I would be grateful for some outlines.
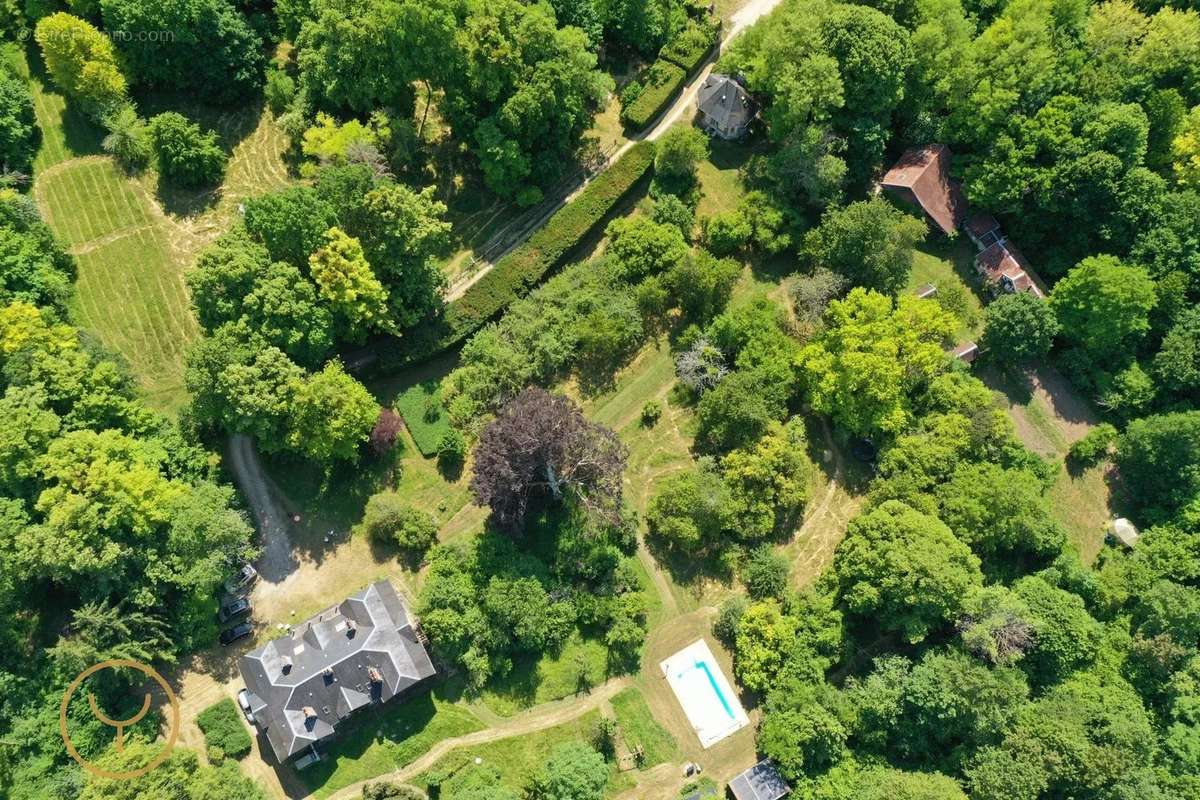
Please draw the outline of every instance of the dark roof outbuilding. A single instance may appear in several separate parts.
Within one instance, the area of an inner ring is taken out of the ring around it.
[[[786,782],[769,759],[764,759],[731,780],[728,787],[735,800],[779,800],[791,792],[791,788]]]

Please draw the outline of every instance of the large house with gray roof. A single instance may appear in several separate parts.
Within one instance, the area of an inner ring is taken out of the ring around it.
[[[702,122],[702,127],[711,134],[729,140],[737,139],[746,135],[757,111],[754,101],[739,82],[733,77],[715,73],[707,76],[697,92],[697,106]]]
[[[244,655],[239,662],[255,724],[265,735],[280,764],[334,734],[337,724],[362,707],[399,697],[435,673],[434,666],[411,621],[405,605],[390,582],[383,579],[297,626],[291,633]]]

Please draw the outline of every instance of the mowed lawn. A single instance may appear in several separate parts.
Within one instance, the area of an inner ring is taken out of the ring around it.
[[[72,310],[75,323],[93,334],[105,347],[123,357],[152,407],[168,413],[177,412],[187,400],[183,377],[185,352],[201,332],[194,318],[183,277],[201,248],[231,225],[240,199],[284,185],[289,179],[281,157],[287,142],[268,118],[246,119],[258,110],[220,115],[214,123],[232,152],[225,186],[193,206],[196,213],[186,216],[165,210],[157,195],[157,176],[152,171],[136,176],[124,174],[101,149],[103,130],[75,110],[47,84],[36,68],[30,80],[42,142],[34,163],[33,196],[55,235],[77,260],[78,276]]]

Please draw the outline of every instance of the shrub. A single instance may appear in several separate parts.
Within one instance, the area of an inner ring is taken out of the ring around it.
[[[732,645],[737,637],[742,617],[750,603],[744,595],[736,594],[724,600],[719,608],[717,619],[713,621],[713,633],[719,640],[727,645]]]
[[[206,750],[207,758],[211,765],[215,766],[219,766],[224,762],[225,754],[223,748],[215,745],[209,745]]]
[[[686,72],[680,67],[667,61],[658,60],[648,68],[642,78],[642,91],[634,102],[622,109],[622,120],[632,131],[641,131],[650,125],[662,112],[686,81]]]
[[[228,157],[220,147],[215,132],[205,132],[195,123],[175,112],[165,112],[154,117],[150,122],[150,132],[158,158],[159,171],[164,178],[185,187],[192,188],[217,184],[223,179]]]
[[[1118,435],[1117,429],[1111,423],[1101,423],[1090,431],[1082,438],[1070,446],[1068,456],[1071,460],[1081,465],[1090,465],[1094,464],[1107,454],[1110,448],[1115,442]]]
[[[788,560],[781,554],[777,554],[769,547],[760,547],[753,552],[742,568],[741,577],[751,597],[755,599],[763,599],[769,597],[781,597],[788,586],[790,567]]]
[[[604,218],[618,202],[651,168],[654,157],[654,143],[640,142],[594,180],[572,201],[561,209],[527,241],[503,258],[459,299],[449,305],[442,320],[429,322],[412,329],[402,345],[402,351],[389,358],[385,355],[385,366],[391,367],[424,359],[463,340],[500,312],[519,296],[540,283],[548,271],[558,265]]]
[[[438,444],[437,455],[439,469],[445,472],[452,472],[460,468],[465,460],[467,451],[467,441],[461,432],[454,428],[448,428],[442,436]]]
[[[412,553],[424,553],[437,539],[437,523],[428,513],[407,503],[396,492],[386,491],[372,496],[367,503],[362,523],[363,528],[372,539],[397,546]]]
[[[282,70],[276,69],[268,72],[264,91],[265,97],[269,107],[274,115],[278,116],[285,112],[292,103],[296,95],[296,85],[292,77]]]
[[[661,416],[663,409],[660,402],[654,399],[646,401],[641,412],[641,421],[643,426],[647,427],[651,427],[657,423]]]
[[[239,759],[250,753],[252,741],[241,719],[240,713],[232,700],[225,698],[203,710],[197,717],[197,724],[203,733],[208,746],[211,760],[213,750],[220,751],[222,758],[226,756]]]
[[[702,20],[693,20],[659,51],[659,58],[675,64],[689,74],[697,69],[716,43],[720,28],[720,21],[709,16]]]
[[[118,164],[128,170],[136,170],[146,166],[154,152],[148,125],[137,115],[136,110],[131,104],[122,104],[104,117],[103,123],[107,133],[102,142],[103,149],[114,157]]]
[[[701,223],[702,233],[705,244],[712,253],[719,256],[729,255],[745,247],[753,234],[753,227],[739,208],[704,218]]]
[[[400,432],[404,426],[401,417],[389,408],[381,408],[376,422],[369,437],[369,444],[373,452],[378,456],[383,456],[394,447]]]

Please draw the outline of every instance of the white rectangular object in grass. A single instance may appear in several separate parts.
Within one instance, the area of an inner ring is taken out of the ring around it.
[[[749,720],[735,693],[705,640],[700,639],[661,662],[660,667],[695,731],[702,745],[706,749],[749,724]]]

